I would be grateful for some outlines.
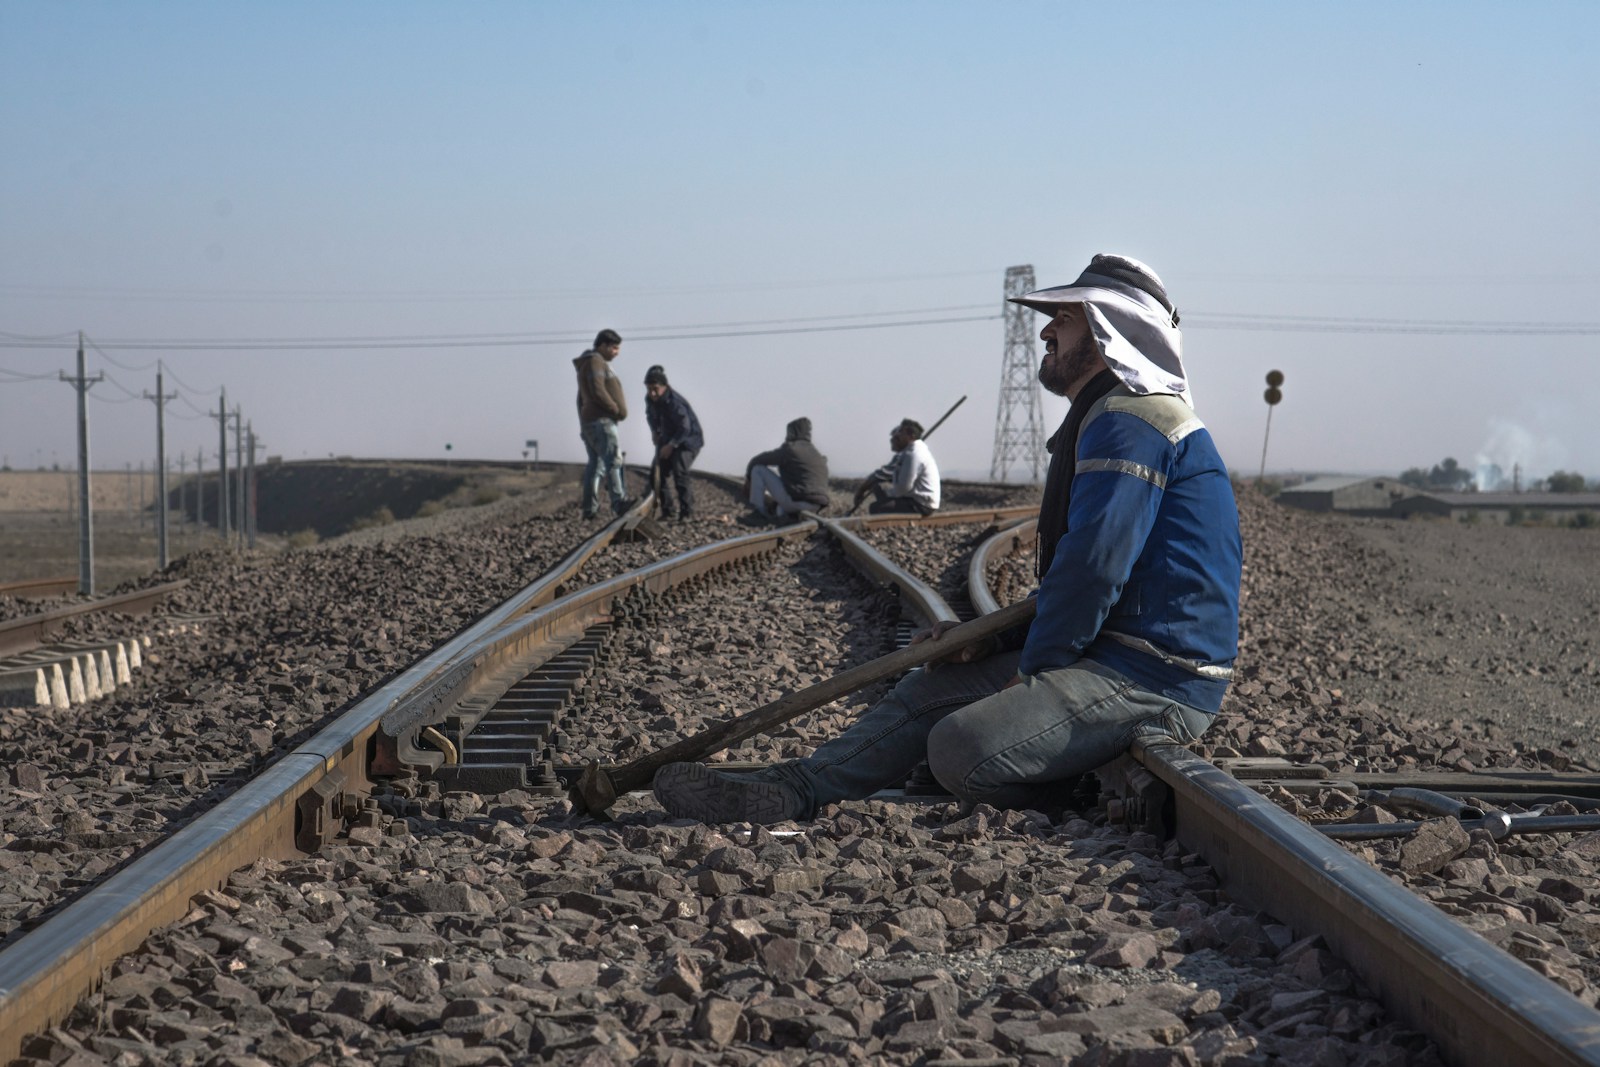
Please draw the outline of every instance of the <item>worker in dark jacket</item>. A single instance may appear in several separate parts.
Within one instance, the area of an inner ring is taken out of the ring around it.
[[[674,506],[665,488],[669,474],[675,486],[678,517],[686,521],[693,516],[693,496],[689,471],[704,442],[700,424],[691,406],[683,396],[671,388],[661,365],[652,365],[645,376],[647,397],[646,416],[655,448],[652,482],[657,488],[657,503],[661,517],[668,520],[674,517]]]
[[[1050,446],[1052,454],[1039,521],[1037,613],[1031,624],[910,673],[841,734],[806,757],[746,774],[717,771],[697,762],[668,764],[654,778],[655,797],[672,814],[708,822],[771,822],[811,818],[822,804],[866,797],[905,778],[924,759],[938,782],[965,803],[1011,808],[1059,808],[1069,782],[1125,753],[1133,740],[1190,742],[1211,726],[1232,676],[1237,647],[1242,552],[1237,511],[1227,471],[1209,433],[1190,404],[1176,311],[1155,273],[1134,259],[1101,255],[1071,284],[1012,299],[1052,317],[1040,335],[1047,345],[1038,376],[1042,385],[1072,403]],[[942,623],[913,640],[936,637],[950,624]]]
[[[811,444],[811,420],[802,416],[787,424],[785,441],[779,448],[758,454],[749,460],[745,476],[744,495],[757,514],[764,517],[788,517],[806,510],[823,511],[829,504],[827,459]]]

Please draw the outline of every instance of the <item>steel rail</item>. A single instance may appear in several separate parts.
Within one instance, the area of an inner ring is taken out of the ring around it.
[[[1237,780],[1179,745],[1134,745],[1133,756],[1174,792],[1177,839],[1207,860],[1230,895],[1286,921],[1300,933],[1318,932],[1396,1017],[1432,1037],[1447,1061],[1464,1067],[1600,1065],[1600,1012],[1402,887]]]
[[[483,634],[476,644],[387,710],[382,717],[377,773],[397,773],[404,768],[433,769],[443,764],[443,755],[417,746],[415,738],[421,728],[441,721],[481,683],[503,674],[511,664],[525,673],[566,646],[564,638],[606,619],[625,598],[636,590],[652,593],[662,593],[699,576],[774,550],[780,542],[810,535],[817,527],[809,521],[784,528],[759,532],[712,543],[589,586],[504,623]]]
[[[161,842],[0,953],[0,1063],[16,1057],[26,1036],[60,1020],[97,984],[110,962],[136,948],[152,930],[183,917],[195,893],[222,886],[233,871],[261,857],[284,857],[303,851],[300,844],[326,832],[348,814],[348,790],[367,780],[377,748],[376,738],[383,714],[430,681],[448,673],[481,642],[559,591],[558,586],[643,510],[640,504],[587,540],[542,577],[389,681],[229,797]]]
[[[156,603],[189,584],[186,578],[140,590],[96,599],[10,620],[0,624],[0,657],[26,651],[43,643],[45,639],[74,619],[99,613],[116,612],[135,615],[148,614]]]
[[[989,569],[998,558],[1015,553],[1022,545],[1031,543],[1032,535],[1037,523],[1037,517],[1031,516],[1006,525],[985,541],[974,551],[969,561],[967,580],[968,598],[979,615],[992,613],[1001,607],[993,595],[988,578]]]
[[[79,588],[79,579],[75,577],[24,580],[0,584],[0,596],[8,596],[19,599],[43,598],[74,593]]]
[[[859,527],[874,528],[902,525],[914,525],[930,527],[985,522],[1001,524],[1034,516],[1038,510],[1037,505],[1017,505],[992,508],[961,509],[952,511],[936,511],[926,516],[910,513],[894,513],[875,515],[842,516],[832,520],[851,528]]]
[[[1464,1067],[1600,1065],[1600,1013],[1333,842],[1222,769],[1177,744],[1136,744],[1130,755],[1173,792],[1177,839],[1208,862],[1229,894],[1290,924],[1300,933],[1316,932],[1350,965],[1393,1015],[1432,1038],[1448,1062]],[[988,612],[998,607],[985,577],[991,558],[1014,550],[1026,527],[997,533],[975,552],[969,572],[969,595],[978,610]]]
[[[958,622],[958,615],[938,592],[893,562],[854,533],[844,527],[840,521],[813,516],[814,520],[836,540],[854,566],[873,579],[892,586],[899,592],[902,604],[923,627],[930,627],[941,621]]]

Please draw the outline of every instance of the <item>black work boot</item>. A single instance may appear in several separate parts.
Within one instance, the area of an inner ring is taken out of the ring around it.
[[[700,763],[684,762],[666,765],[657,771],[653,783],[654,795],[663,808],[674,816],[709,823],[745,822],[767,824],[806,818],[806,804],[796,788],[787,782],[716,771]]]

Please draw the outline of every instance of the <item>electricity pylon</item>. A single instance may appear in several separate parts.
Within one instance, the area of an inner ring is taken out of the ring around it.
[[[1031,309],[1018,304],[1003,302],[1005,342],[990,479],[1005,482],[1014,463],[1022,461],[1029,465],[1032,483],[1039,483],[1045,440],[1042,423],[1040,386],[1037,379]],[[1006,298],[1025,295],[1036,287],[1032,265],[1009,267],[1006,272],[1004,294]]]

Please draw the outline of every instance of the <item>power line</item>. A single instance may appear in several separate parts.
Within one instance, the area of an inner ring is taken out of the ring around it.
[[[1562,323],[1546,324],[1524,323],[1459,323],[1329,319],[1310,321],[1297,321],[1264,317],[1234,318],[1184,315],[1183,326],[1203,329],[1303,333],[1354,333],[1450,336],[1575,336],[1600,334],[1600,323]]]
[[[116,379],[108,374],[102,373],[103,380],[116,388],[127,396],[134,399],[142,399],[141,395],[129,389]]]
[[[84,340],[99,356],[120,369],[136,373],[147,371],[157,366],[160,360],[138,366],[132,366],[121,362],[110,356],[91,338],[85,335]]]
[[[261,337],[248,339],[253,344],[325,344],[389,342],[415,345],[433,342],[491,341],[495,340],[522,343],[538,339],[551,339],[561,343],[572,343],[578,333],[569,329],[544,331],[512,331],[441,335],[436,334],[304,336],[292,337]],[[627,327],[628,337],[664,330],[717,329],[837,321],[843,319],[869,319],[916,315],[941,314],[993,308],[992,301],[984,303],[896,310],[763,319]],[[234,344],[240,341],[236,338],[191,338],[139,338],[133,339],[103,338],[105,344],[116,346],[131,344],[150,345],[189,345]]]
[[[464,337],[439,337],[426,341],[398,341],[352,338],[340,341],[321,341],[288,339],[264,342],[255,340],[182,342],[173,340],[157,342],[130,339],[115,343],[122,350],[303,351],[522,347],[585,344],[593,337],[587,333],[557,337],[508,337],[503,339]],[[887,322],[859,323],[773,329],[736,330],[686,333],[644,333],[636,328],[629,335],[640,341],[691,340],[819,333],[998,320],[1000,314]],[[36,345],[22,346],[0,340],[0,347],[45,347]]]
[[[215,389],[207,390],[200,389],[190,386],[169,367],[165,365],[163,361],[158,361],[158,366],[177,383],[180,388],[180,398],[182,392],[189,392],[204,396],[210,396],[220,394],[222,387],[220,386]]]
[[[127,338],[91,343],[96,352],[121,369],[141,370],[115,360],[105,352],[106,346],[126,350],[304,351],[526,347],[587,344],[589,333],[553,332],[434,335],[381,335],[330,337],[229,338]],[[1368,318],[1223,312],[1192,312],[1184,317],[1184,326],[1201,329],[1315,333],[1377,333],[1425,335],[1576,336],[1600,334],[1600,323],[1576,321],[1551,322]],[[992,306],[981,304],[935,308],[669,326],[632,327],[627,335],[641,341],[695,340],[788,335],[989,321],[1002,317],[998,314],[840,323],[835,320],[952,312]],[[62,343],[0,339],[0,347],[43,349],[65,347]],[[220,392],[194,389],[173,375],[182,389],[207,396]]]
[[[31,374],[12,370],[5,368],[0,368],[0,375],[6,375],[0,381],[8,383],[29,381],[56,380],[57,376],[53,374]]]
[[[11,333],[4,331],[0,331],[0,337],[21,341],[34,341],[49,342],[76,339],[76,332],[72,332],[50,335],[28,335]]]
[[[991,275],[993,270],[972,270],[869,277],[646,287],[615,287],[579,289],[524,289],[445,292],[434,290],[214,290],[169,290],[156,288],[45,286],[0,283],[0,292],[42,299],[71,299],[160,300],[184,302],[448,302],[497,301],[599,297],[618,299],[642,296],[773,291],[826,288],[848,285],[867,285],[909,281],[927,281]]]

